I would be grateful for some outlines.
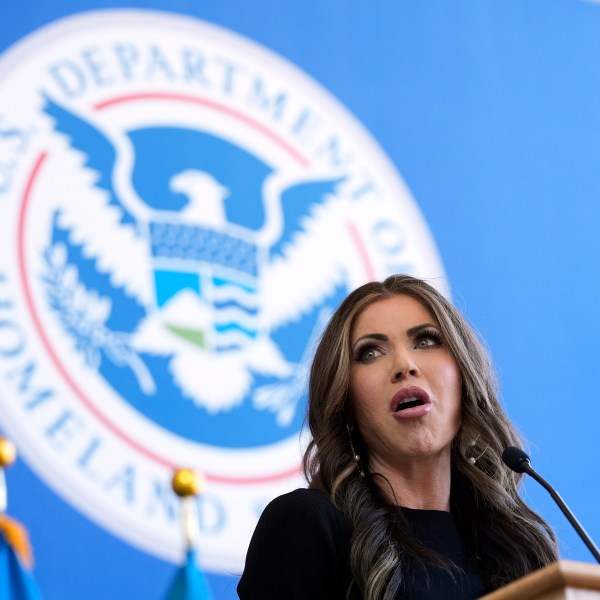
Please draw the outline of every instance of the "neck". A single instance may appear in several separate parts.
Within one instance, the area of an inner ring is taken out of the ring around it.
[[[396,465],[392,466],[373,459],[370,464],[370,471],[382,475],[386,479],[378,478],[376,480],[383,493],[389,502],[407,508],[450,511],[451,472],[449,456],[447,457],[431,457],[413,460],[405,464]]]

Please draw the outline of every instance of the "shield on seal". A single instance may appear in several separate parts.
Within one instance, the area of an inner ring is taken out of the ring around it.
[[[241,235],[217,230],[213,228],[163,221],[154,221],[149,224],[152,262],[156,294],[156,305],[159,310],[177,294],[188,291],[197,296],[199,302],[195,310],[196,318],[194,326],[180,324],[166,320],[165,325],[174,334],[208,351],[221,352],[238,350],[258,336],[258,299],[259,272],[258,263],[258,246],[251,239],[251,232],[247,232],[245,240]]]

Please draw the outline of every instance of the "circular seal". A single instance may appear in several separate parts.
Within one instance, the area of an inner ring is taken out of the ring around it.
[[[158,12],[118,10],[86,13],[61,20],[31,35],[3,55],[0,64],[0,392],[2,427],[19,442],[25,458],[46,482],[90,518],[123,539],[163,558],[177,561],[182,553],[178,500],[169,487],[174,468],[194,468],[206,474],[206,491],[198,498],[203,566],[215,571],[239,570],[259,512],[272,497],[302,484],[300,465],[307,371],[315,342],[334,307],[355,286],[399,271],[440,280],[444,272],[422,216],[394,168],[362,126],[316,82],[274,53],[229,31],[195,19]]]

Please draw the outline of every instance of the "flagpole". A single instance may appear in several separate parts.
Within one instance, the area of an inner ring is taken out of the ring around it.
[[[0,436],[0,585],[2,598],[18,598],[22,600],[41,600],[41,595],[39,589],[30,572],[33,564],[33,556],[26,529],[22,524],[15,519],[10,518],[6,513],[8,506],[8,495],[5,469],[15,462],[17,455],[15,445],[7,439]]]
[[[33,566],[33,556],[31,547],[26,530],[22,524],[16,520],[9,517],[7,513],[8,505],[8,487],[5,472],[6,468],[10,467],[15,461],[17,457],[16,447],[11,441],[4,437],[0,436],[0,534],[4,539],[12,548],[19,558],[21,562],[28,570]]]
[[[204,475],[190,469],[178,469],[175,473],[172,480],[172,490],[181,498],[182,504],[182,519],[185,544],[186,551],[197,549],[196,548],[199,536],[199,521],[196,497],[202,493],[205,485],[205,479]]]
[[[8,494],[5,473],[5,469],[13,464],[16,459],[16,450],[14,444],[6,438],[0,437],[0,514],[6,513],[8,505]]]
[[[197,496],[203,491],[205,484],[205,476],[190,469],[178,469],[174,474],[172,480],[172,488],[175,494],[181,498],[181,503],[183,534],[185,543],[186,561],[179,571],[167,595],[165,600],[214,600],[210,588],[198,564],[197,555],[197,548],[199,539],[200,525],[198,511]]]

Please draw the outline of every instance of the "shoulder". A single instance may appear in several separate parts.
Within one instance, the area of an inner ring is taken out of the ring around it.
[[[343,535],[345,533],[349,539],[351,531],[350,524],[343,513],[335,507],[327,497],[318,491],[309,489],[297,489],[293,491],[280,496],[271,501],[264,510],[259,521],[259,527],[270,525],[276,527],[282,532],[287,532],[291,529],[303,533],[303,538],[311,534],[320,537],[329,537],[329,534]]]
[[[330,600],[344,597],[344,592],[349,588],[351,580],[349,553],[351,526],[341,511],[337,510],[326,496],[314,490],[299,489],[278,497],[269,503],[259,519],[248,550],[244,572],[238,586],[239,597],[245,600],[297,599]]]
[[[335,519],[339,518],[344,519],[343,513],[337,509],[329,499],[323,494],[316,490],[301,488],[279,496],[270,502],[265,509],[265,513],[271,514],[286,513],[292,513],[299,516],[306,515],[323,514]]]

